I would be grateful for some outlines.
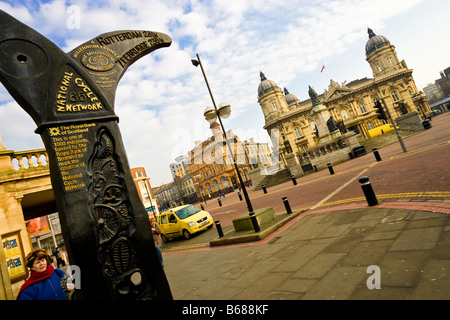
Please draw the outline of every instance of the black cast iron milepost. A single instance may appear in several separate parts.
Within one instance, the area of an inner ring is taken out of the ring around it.
[[[84,43],[68,53],[64,53],[51,41],[6,13],[0,10],[0,80],[19,105],[32,117],[37,126],[36,133],[40,134],[48,153],[51,180],[70,262],[81,269],[81,289],[76,290],[74,297],[78,299],[172,299],[170,288],[156,253],[148,216],[139,198],[133,181],[114,110],[114,101],[117,84],[124,72],[133,62],[156,49],[170,46],[172,38],[162,33],[138,30],[128,30],[106,33]]]

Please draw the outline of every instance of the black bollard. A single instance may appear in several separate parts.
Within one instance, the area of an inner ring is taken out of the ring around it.
[[[332,163],[327,163],[328,168],[330,172],[330,175],[334,175],[334,170],[331,164]]]
[[[265,186],[266,185],[262,185],[262,189],[265,195],[266,193],[267,195],[267,190]]]
[[[377,149],[378,148],[373,148],[372,150],[375,157],[378,163],[379,162],[382,160]]]
[[[369,206],[374,206],[378,204],[378,201],[372,187],[368,177],[366,176],[364,176],[360,178],[359,181],[361,183],[361,187],[366,198],[367,202]]]
[[[287,197],[282,197],[283,202],[287,212],[287,214],[291,214],[292,212],[290,205],[288,201]]]
[[[242,196],[240,192],[238,192],[238,196],[240,201],[244,200],[243,199]]]
[[[205,211],[203,210],[205,210],[203,204],[200,204],[201,208],[201,210]]]
[[[297,182],[294,175],[291,175],[291,179],[293,183],[294,186],[297,185]]]
[[[218,200],[218,203],[221,208],[222,204],[220,198],[216,199]]]
[[[253,211],[249,213],[255,232],[259,232],[260,230],[260,228],[257,220],[256,217],[255,213]]]
[[[218,233],[219,237],[223,237],[224,236],[222,228],[220,224],[220,221],[218,220],[216,220],[215,223]]]

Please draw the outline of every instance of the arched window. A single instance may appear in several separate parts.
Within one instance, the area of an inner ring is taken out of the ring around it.
[[[219,191],[220,187],[219,188],[219,184],[217,180],[214,180],[213,182],[215,191]]]
[[[398,102],[400,100],[398,95],[397,91],[392,91],[391,95],[394,101],[394,102]]]
[[[341,115],[344,121],[348,120],[349,118],[347,111],[348,110],[343,109],[342,111],[341,109]]]
[[[228,181],[227,177],[222,177],[221,180],[222,186],[225,188],[229,187],[228,186]]]

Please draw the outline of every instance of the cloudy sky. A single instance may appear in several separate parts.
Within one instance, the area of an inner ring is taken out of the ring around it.
[[[200,68],[195,68],[190,61],[198,53],[202,60],[216,103],[227,102],[232,105],[232,116],[224,121],[225,128],[235,131],[242,140],[253,138],[257,141],[268,142],[268,134],[263,130],[264,118],[257,100],[257,88],[260,82],[259,72],[263,71],[268,79],[274,80],[280,88],[286,88],[301,100],[308,99],[308,84],[320,93],[327,89],[331,79],[339,83],[372,76],[364,51],[368,39],[367,28],[372,28],[376,34],[384,35],[395,45],[399,58],[405,60],[409,68],[415,69],[413,75],[419,90],[439,77],[439,71],[450,66],[448,32],[450,28],[450,0],[212,0],[104,0],[98,1],[76,0],[68,1],[0,0],[0,8],[36,30],[54,42],[66,52],[102,33],[118,30],[148,30],[166,33],[174,40],[170,48],[162,48],[142,58],[129,68],[119,83],[114,110],[120,119],[119,125],[131,167],[144,166],[153,186],[171,181],[169,165],[178,156],[192,149],[196,140],[204,140],[211,135],[208,124],[203,117],[205,107],[212,104]],[[4,147],[18,151],[44,148],[40,137],[34,133],[36,126],[29,116],[17,105],[4,88],[0,84],[0,133]],[[326,70],[321,73],[323,64]]]

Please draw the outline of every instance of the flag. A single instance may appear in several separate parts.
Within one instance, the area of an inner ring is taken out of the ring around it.
[[[345,86],[346,82],[347,83],[346,79],[342,84],[342,86]]]
[[[323,65],[321,70],[321,74],[325,68],[325,66]]]

